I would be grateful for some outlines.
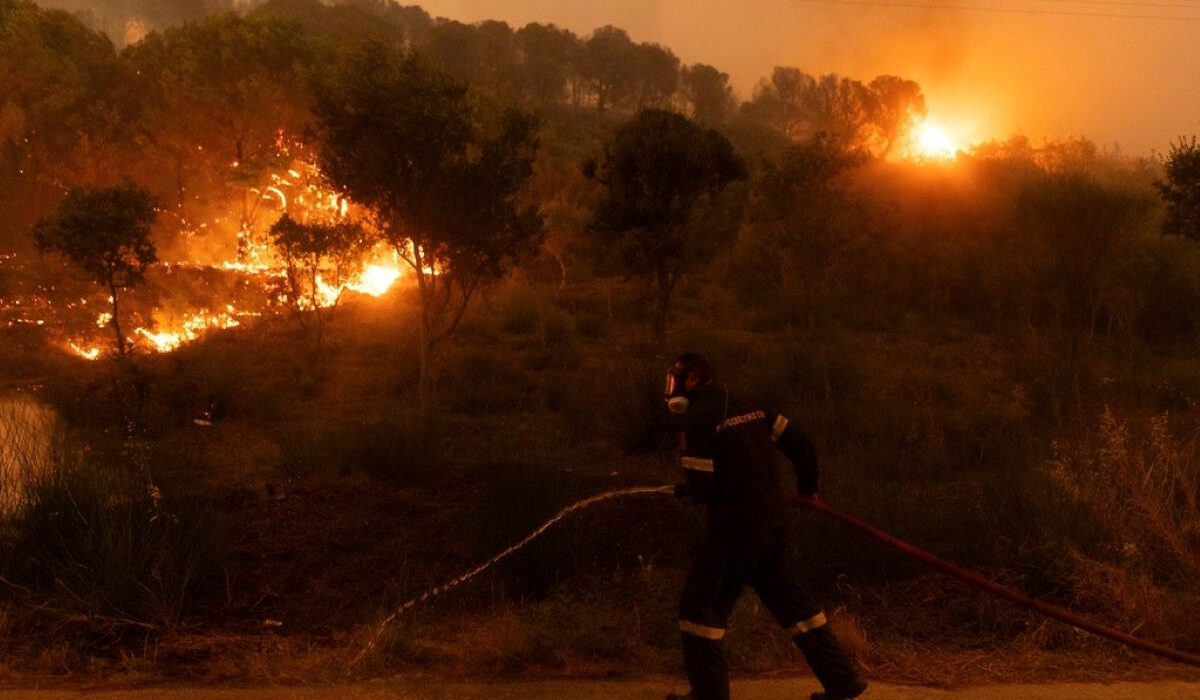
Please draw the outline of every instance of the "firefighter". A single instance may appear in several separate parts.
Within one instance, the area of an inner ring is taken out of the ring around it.
[[[827,625],[826,617],[798,581],[789,553],[792,549],[773,457],[777,448],[794,464],[800,497],[818,498],[818,468],[814,444],[785,417],[741,401],[716,383],[706,359],[697,353],[681,354],[667,374],[665,396],[673,425],[679,428],[685,481],[676,493],[707,505],[708,523],[706,535],[681,592],[679,623],[686,671],[691,688],[690,693],[668,695],[668,700],[728,700],[729,679],[723,644],[728,619],[743,588],[749,584],[795,642],[824,690],[812,694],[812,700],[839,700],[861,696],[867,686]]]

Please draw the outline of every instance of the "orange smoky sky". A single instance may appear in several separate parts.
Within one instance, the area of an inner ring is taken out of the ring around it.
[[[466,22],[497,19],[519,28],[529,22],[553,23],[586,37],[595,28],[610,24],[627,30],[635,41],[659,43],[673,50],[684,63],[709,63],[727,73],[743,100],[776,65],[793,66],[812,74],[834,73],[866,81],[885,73],[917,80],[925,93],[931,120],[960,144],[1021,134],[1032,139],[1082,137],[1133,156],[1167,151],[1180,136],[1200,134],[1200,0],[604,0],[426,0],[419,4],[432,14]]]

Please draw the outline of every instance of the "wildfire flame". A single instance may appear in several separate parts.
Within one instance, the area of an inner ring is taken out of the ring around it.
[[[205,310],[187,317],[177,326],[171,330],[154,332],[142,327],[135,329],[135,333],[148,341],[156,352],[168,352],[177,348],[186,342],[193,341],[209,330],[232,328],[242,324],[236,317],[237,313],[232,305],[228,305],[225,312],[213,313]]]
[[[395,265],[369,264],[364,270],[359,280],[348,284],[347,288],[360,293],[376,297],[381,296],[389,290],[395,282],[403,276],[404,271]]]
[[[922,127],[917,143],[920,152],[927,158],[943,160],[953,159],[958,149],[944,131],[940,128],[927,122]]]
[[[958,157],[959,153],[970,149],[969,145],[977,134],[977,126],[969,117],[959,117],[949,121],[927,119],[914,125],[908,132],[903,149],[900,153],[901,157],[917,161],[951,161]]]
[[[88,360],[97,360],[100,356],[102,352],[102,348],[98,347],[81,347],[76,341],[68,341],[68,345],[69,349],[82,358]]]
[[[324,188],[320,172],[314,164],[281,148],[281,155],[293,158],[288,168],[268,177],[261,188],[252,188],[268,213],[287,214],[303,221],[346,221],[351,214],[350,203],[338,193]],[[197,261],[159,263],[154,267],[168,271],[177,268],[200,270],[222,270],[247,278],[251,289],[262,288],[264,309],[270,314],[271,305],[286,301],[287,297],[273,297],[269,290],[278,289],[280,280],[287,277],[287,270],[273,248],[253,232],[264,230],[261,222],[244,222],[236,232],[239,250],[235,259],[203,264]],[[261,312],[241,310],[232,303],[224,303],[224,310],[197,309],[167,320],[155,313],[152,322],[135,328],[127,339],[129,346],[156,353],[170,352],[214,330],[239,327],[248,317],[261,316]],[[407,267],[396,253],[386,248],[371,251],[350,268],[358,271],[354,275],[334,280],[331,275],[317,275],[314,295],[297,303],[301,311],[336,305],[346,290],[374,297],[383,296],[406,276]],[[57,309],[87,306],[87,298],[63,306],[48,297],[37,302],[41,313],[31,318],[18,299],[0,305],[15,316],[6,321],[8,328],[20,324],[43,326],[46,318],[54,320]],[[64,349],[85,360],[97,360],[113,352],[112,344],[100,341],[93,328],[91,334],[75,335],[61,341]],[[210,221],[186,225],[185,236],[225,228],[229,219],[219,217]],[[110,312],[100,312],[94,318],[94,328],[109,330],[113,320]],[[2,254],[0,262],[12,260],[14,255]],[[235,161],[230,167],[239,168],[241,164]]]

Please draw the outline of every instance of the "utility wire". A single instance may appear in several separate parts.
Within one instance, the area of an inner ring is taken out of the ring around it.
[[[1086,5],[1144,7],[1178,9],[1200,11],[1200,3],[1194,2],[1172,3],[1142,2],[1127,0],[1037,0],[1041,2],[1052,3]]]
[[[1076,12],[1043,9],[995,7],[908,2],[889,2],[881,0],[787,0],[787,2],[832,5],[883,7],[910,9],[984,12],[1013,14],[1046,15],[1091,18],[1135,19],[1154,20],[1168,20],[1188,22],[1200,22],[1200,16],[1127,14],[1122,13]]]

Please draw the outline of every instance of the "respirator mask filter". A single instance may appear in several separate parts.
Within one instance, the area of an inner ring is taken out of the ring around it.
[[[681,414],[687,411],[690,403],[688,398],[684,395],[688,371],[678,367],[672,367],[667,373],[664,391],[664,395],[669,411],[676,414]]]

